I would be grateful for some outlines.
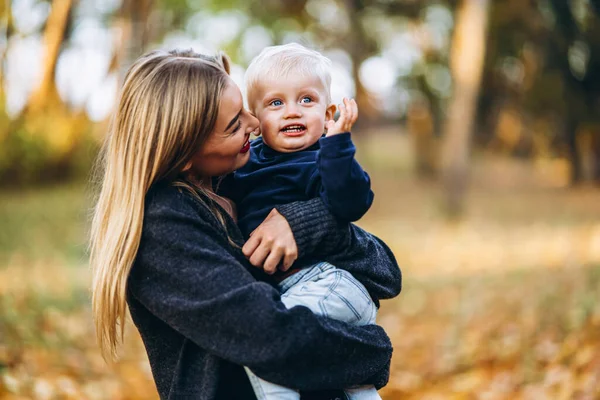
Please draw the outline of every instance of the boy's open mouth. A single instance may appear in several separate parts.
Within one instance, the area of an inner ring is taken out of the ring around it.
[[[305,126],[301,124],[293,124],[285,126],[280,132],[287,136],[299,136],[303,134],[306,130],[306,126]]]

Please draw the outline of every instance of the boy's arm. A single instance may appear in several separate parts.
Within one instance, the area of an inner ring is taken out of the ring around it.
[[[320,139],[321,148],[317,157],[317,169],[311,178],[311,181],[307,187],[312,191],[313,196],[318,189],[318,194],[334,215],[341,220],[349,222],[358,220],[365,214],[372,204],[374,196],[370,186],[370,177],[360,166],[354,157],[356,150],[352,142],[350,131]]]
[[[356,150],[351,140],[350,133],[352,126],[357,120],[358,110],[355,100],[343,98],[343,104],[339,105],[340,116],[337,121],[331,120],[327,121],[326,126],[327,132],[326,137],[320,140],[321,147],[317,159],[317,167],[310,179],[305,191],[309,197],[319,195],[335,216],[343,221],[355,221],[361,218],[371,206],[374,195],[370,188],[370,179],[368,175],[360,166],[354,157]]]

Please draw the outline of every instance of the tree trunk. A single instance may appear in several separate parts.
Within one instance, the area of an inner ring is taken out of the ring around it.
[[[149,21],[153,5],[153,0],[123,0],[120,11],[118,24],[121,29],[121,37],[117,42],[120,47],[116,52],[117,55],[115,60],[119,68],[119,79],[122,83],[125,74],[130,65],[144,52],[148,44],[150,36],[149,25]]]
[[[592,134],[592,142],[591,151],[593,156],[592,161],[592,176],[593,180],[596,185],[600,185],[600,132],[596,129]]]
[[[569,154],[569,161],[571,166],[570,175],[570,182],[573,186],[579,183],[583,180],[583,172],[581,156],[577,141],[577,132],[579,127],[579,123],[576,118],[572,117],[573,113],[569,111],[569,115],[565,124],[567,146]]]
[[[363,2],[358,0],[347,0],[344,2],[350,21],[350,31],[345,43],[345,49],[351,57],[353,68],[352,76],[356,86],[356,91],[355,98],[359,107],[360,117],[358,121],[358,125],[368,125],[368,123],[376,118],[379,112],[375,104],[375,100],[370,92],[365,88],[360,79],[360,68],[363,62],[377,50],[376,44],[370,39],[361,22],[361,17],[364,7]]]
[[[8,48],[8,44],[13,32],[13,27],[11,7],[11,1],[5,1],[0,6],[0,35],[4,36],[4,42],[7,45],[0,49],[0,122],[5,116],[5,96],[4,87],[6,59]],[[7,132],[5,128],[9,125],[7,123],[3,123],[0,129],[0,142]]]
[[[424,101],[419,101],[412,104],[409,108],[407,114],[407,126],[411,139],[415,155],[415,170],[416,174],[419,179],[434,179],[438,177],[439,168],[438,163],[439,159],[438,154],[438,139],[435,134],[435,119],[431,107],[431,103]]]
[[[56,65],[60,54],[60,49],[65,37],[66,28],[69,20],[69,15],[73,5],[73,0],[54,0],[52,3],[50,14],[46,23],[46,27],[44,33],[44,43],[45,53],[43,61],[42,79],[39,85],[30,98],[25,111],[35,114],[60,100],[59,98],[54,79],[56,69]]]
[[[489,0],[462,0],[458,8],[450,58],[450,65],[454,84],[453,95],[450,101],[444,131],[442,154],[442,173],[445,196],[445,205],[449,214],[454,216],[462,214],[464,210],[464,199],[468,184],[470,143],[474,124],[476,107],[484,61],[488,14]]]
[[[13,32],[12,13],[10,0],[3,3],[5,4],[0,4],[0,34],[5,35],[3,40],[7,45],[0,49],[0,82],[4,82],[5,70],[5,61],[8,48],[8,44]],[[0,83],[0,93],[3,93],[4,85]]]

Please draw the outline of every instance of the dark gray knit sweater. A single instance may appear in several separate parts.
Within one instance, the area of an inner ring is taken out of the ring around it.
[[[158,391],[162,399],[213,399],[217,400],[256,399],[241,365],[249,366],[259,377],[285,386],[307,391],[348,387],[360,383],[373,383],[379,388],[387,382],[392,348],[388,337],[380,326],[356,327],[315,315],[304,307],[285,308],[273,286],[255,279],[265,275],[247,262],[240,249],[230,245],[222,225],[206,205],[187,192],[167,184],[157,184],[147,194],[141,243],[128,282],[128,303],[131,314],[145,345]],[[300,254],[339,254],[326,260],[353,273],[375,298],[390,298],[400,293],[401,275],[391,251],[380,240],[356,227],[341,226],[327,211],[320,199],[278,207],[291,225]],[[225,215],[229,237],[241,247],[243,239],[233,220]],[[331,250],[345,248],[345,252]]]

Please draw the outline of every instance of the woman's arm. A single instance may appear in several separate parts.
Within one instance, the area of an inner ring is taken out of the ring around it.
[[[400,293],[402,284],[401,272],[393,253],[385,243],[375,236],[354,225],[340,222],[331,214],[320,198],[316,198],[306,201],[301,201],[275,207],[286,218],[292,230],[297,245],[299,258],[309,254],[313,258],[320,258],[350,272],[363,283],[371,295],[375,300],[395,297]]]
[[[140,249],[128,283],[130,293],[152,313],[203,349],[234,363],[247,366],[264,379],[287,386],[307,390],[345,387],[366,382],[382,385],[386,381],[392,349],[389,338],[379,326],[356,327],[315,315],[306,307],[285,308],[276,290],[268,284],[256,281],[241,262],[243,255],[235,256],[227,250],[228,244],[220,229],[203,216],[208,211],[199,209],[188,196],[182,195],[179,207],[160,207],[147,211]]]

